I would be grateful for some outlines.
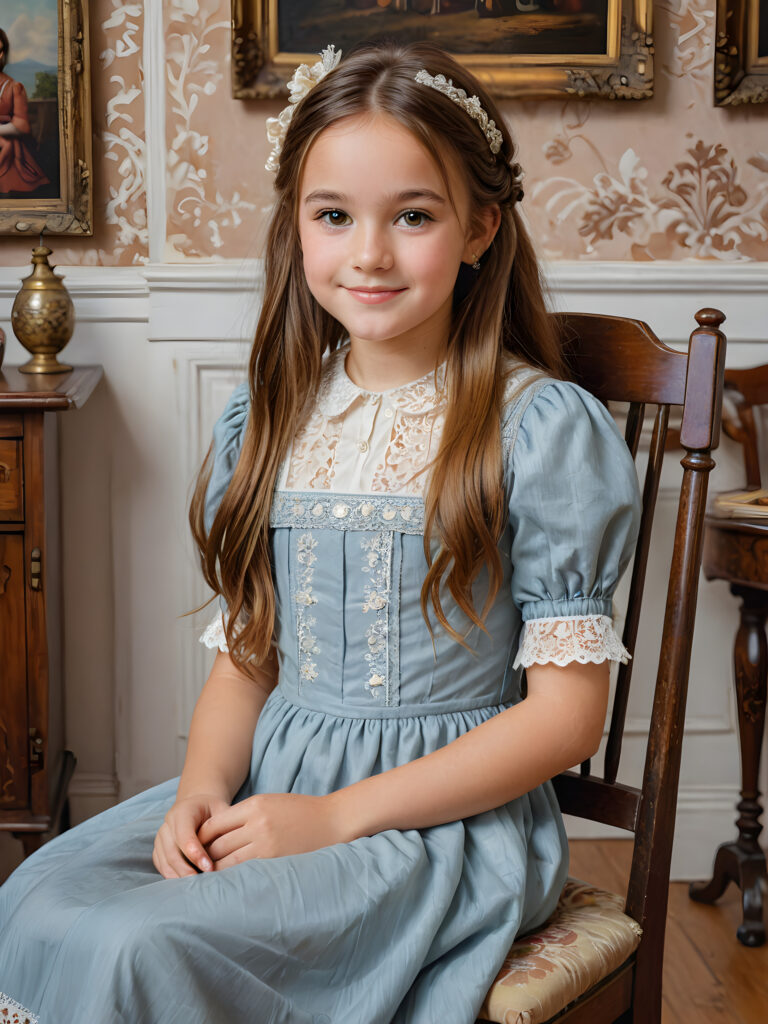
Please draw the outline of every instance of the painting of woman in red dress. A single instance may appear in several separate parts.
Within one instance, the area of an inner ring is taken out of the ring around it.
[[[31,194],[40,195],[40,190],[45,190],[49,195],[51,183],[32,155],[31,137],[26,90],[22,84],[4,73],[9,53],[9,44],[7,34],[0,28],[0,196],[25,198]]]

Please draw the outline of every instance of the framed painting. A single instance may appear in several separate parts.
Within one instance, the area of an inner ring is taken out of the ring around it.
[[[715,70],[715,104],[719,106],[731,106],[750,102],[755,103],[768,102],[768,0],[717,0]]]
[[[314,63],[317,54],[331,42],[344,52],[359,42],[386,38],[395,41],[431,40],[439,44],[468,66],[499,97],[555,97],[568,94],[586,97],[635,99],[651,97],[653,69],[652,0],[232,0],[233,31],[232,44],[233,95],[237,98],[261,98],[287,96],[286,84],[298,63]]]
[[[87,0],[3,0],[0,10],[0,234],[92,234],[91,133]]]

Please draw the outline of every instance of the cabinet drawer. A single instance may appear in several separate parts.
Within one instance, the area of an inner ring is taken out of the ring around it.
[[[25,596],[23,541],[22,534],[0,534],[0,651],[2,655],[0,684],[0,810],[26,807],[29,798],[28,729],[28,700],[26,674]]]
[[[21,521],[23,517],[22,458],[22,441],[18,439],[0,439],[0,521]]]

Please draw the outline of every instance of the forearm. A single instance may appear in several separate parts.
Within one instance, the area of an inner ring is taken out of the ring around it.
[[[529,670],[529,696],[521,703],[493,717],[435,752],[332,793],[329,800],[350,839],[390,829],[423,828],[478,814],[519,797],[551,777],[592,755],[600,741],[608,690],[608,665],[573,665],[562,668],[548,665]]]
[[[196,793],[216,794],[229,802],[240,786],[248,770],[253,734],[258,718],[277,677],[277,666],[274,660],[263,667],[255,681],[238,669],[227,653],[220,652],[197,702],[191,724],[186,757],[179,787],[177,800]]]

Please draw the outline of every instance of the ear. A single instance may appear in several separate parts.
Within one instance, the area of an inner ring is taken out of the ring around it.
[[[501,213],[500,208],[496,203],[482,208],[474,219],[470,228],[471,234],[467,239],[462,258],[464,262],[471,264],[485,252],[491,244],[498,230],[501,220]]]

